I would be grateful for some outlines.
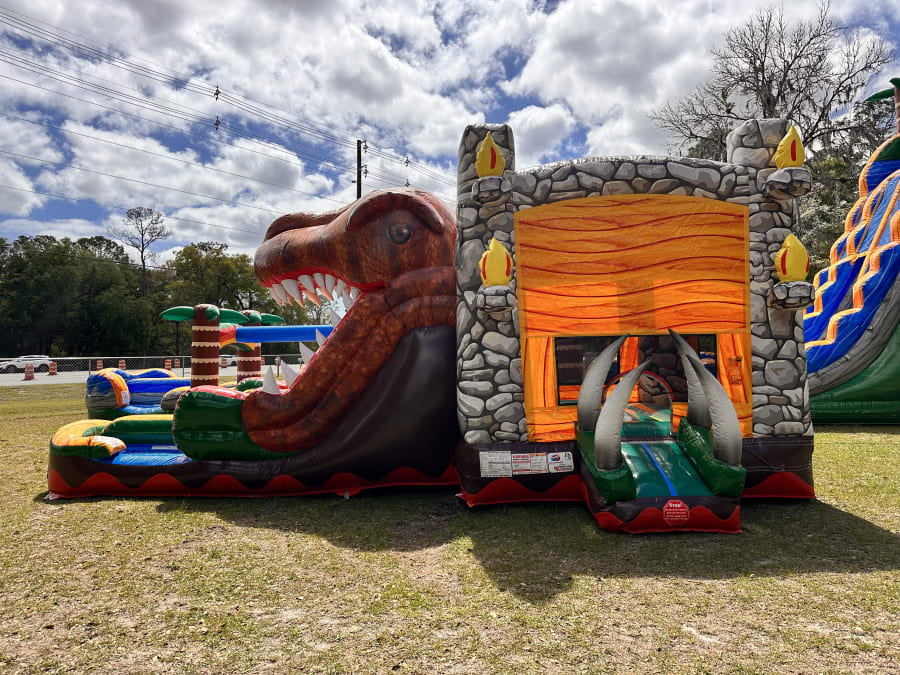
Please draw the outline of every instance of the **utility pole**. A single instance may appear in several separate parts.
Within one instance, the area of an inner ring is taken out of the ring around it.
[[[357,189],[357,199],[361,198],[362,194],[362,145],[363,141],[358,139],[357,142],[357,175],[356,179]]]

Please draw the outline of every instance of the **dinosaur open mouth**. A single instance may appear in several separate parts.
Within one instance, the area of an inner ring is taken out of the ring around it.
[[[263,282],[278,305],[288,305],[294,302],[301,305],[307,300],[317,305],[321,304],[320,295],[327,300],[342,302],[348,313],[363,291],[379,286],[375,284],[357,284],[344,278],[338,273],[320,268],[314,271],[309,269],[297,270],[268,279]]]

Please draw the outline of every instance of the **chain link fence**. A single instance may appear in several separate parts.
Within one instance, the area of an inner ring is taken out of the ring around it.
[[[56,363],[58,372],[83,372],[87,375],[104,368],[120,368],[131,371],[155,368],[164,368],[168,367],[178,376],[189,377],[191,358],[187,356],[148,356],[102,357],[74,357],[54,358],[48,360]],[[300,354],[281,354],[279,355],[263,355],[263,365],[277,368],[282,361],[297,366],[301,361]],[[224,366],[220,363],[220,367],[229,368],[235,368],[235,355],[224,355],[226,362]],[[48,368],[45,362],[35,362],[35,372],[46,372]],[[18,368],[9,372],[24,372],[24,368]]]

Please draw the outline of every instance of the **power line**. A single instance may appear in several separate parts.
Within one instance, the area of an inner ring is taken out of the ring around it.
[[[243,175],[194,162],[147,150],[78,132],[53,125],[34,121],[7,113],[0,112],[0,115],[35,125],[58,130],[64,133],[70,134],[127,149],[201,168],[207,170],[275,187],[308,196],[336,202],[343,205],[347,203],[332,198],[321,196],[287,186]]]
[[[136,114],[130,113],[95,102],[51,89],[32,83],[17,79],[7,75],[0,74],[0,77],[42,90],[96,106],[107,110],[153,123],[163,127],[172,129],[186,135],[204,136],[217,143],[225,144],[254,153],[301,168],[306,168],[304,165],[286,160],[248,148],[244,148],[229,142],[216,139],[208,134],[200,134],[186,130]],[[337,169],[344,169],[348,170],[354,168],[350,165],[346,164],[339,164],[333,161],[317,157],[296,149],[291,149],[290,153],[295,153],[301,156],[311,159],[313,164],[317,164],[321,166],[330,165]],[[384,182],[394,185],[400,184],[404,180],[396,176],[369,171],[369,175],[383,179]],[[80,89],[84,89],[93,93],[99,93],[87,88],[61,80],[45,73],[38,73],[32,70],[25,68],[25,69],[35,73]],[[34,124],[41,124],[48,127],[57,129],[66,133],[72,133],[78,135],[79,132],[70,131],[47,124],[35,122],[24,118],[16,118]],[[104,95],[127,104],[136,105],[141,108],[150,109],[145,106],[122,100],[108,94]],[[2,58],[4,52],[0,49],[0,62],[4,62],[19,67],[24,67],[18,64],[11,64]],[[243,133],[251,140],[254,140],[262,138]],[[261,141],[257,140],[256,142],[262,142],[268,145],[272,143],[266,139],[262,139]],[[135,148],[130,148],[143,152],[154,154],[152,152]],[[302,191],[296,190],[302,194],[310,196],[316,196]],[[293,189],[286,186],[279,186],[276,184],[268,183],[277,187],[284,187],[287,189]],[[34,64],[39,68],[43,69],[47,67],[38,64]],[[251,180],[258,180],[249,177],[237,175],[241,177]],[[111,141],[107,141],[103,139],[95,139],[103,142],[114,143]],[[212,167],[202,167],[212,170],[221,171]],[[194,121],[187,118],[178,117],[190,122]],[[278,150],[282,150],[284,146],[277,146]],[[84,134],[79,134],[91,138],[95,138]],[[53,72],[61,72],[51,69],[47,68]],[[411,184],[414,187],[425,187]],[[174,158],[170,158],[179,161],[185,161]],[[331,199],[326,197],[319,197],[323,199]],[[78,80],[89,85],[86,81]],[[63,74],[65,78],[70,76]],[[79,78],[70,78],[74,80]],[[171,114],[163,112],[162,114]],[[258,181],[265,183],[267,181]],[[135,98],[130,96],[127,98]],[[16,58],[19,60],[25,60]]]
[[[127,212],[130,208],[122,206],[105,203],[90,199],[78,198],[30,189],[0,184],[0,188],[41,195],[63,200],[91,204],[105,208],[123,211]],[[263,234],[263,231],[257,230],[251,230],[211,223],[164,214],[167,219],[218,228],[256,234]]]
[[[242,151],[253,153],[289,165],[304,169],[305,165],[297,162],[293,162],[252,148],[245,147],[229,141],[216,138],[210,134],[201,133],[184,129],[164,122],[109,106],[96,102],[22,80],[0,73],[0,78],[5,79],[61,96],[102,108],[118,114],[144,121],[176,131],[182,134],[206,139],[217,144],[230,146]],[[350,169],[352,165],[339,165],[328,161],[332,166]]]
[[[205,85],[194,84],[189,80],[163,75],[152,69],[137,65],[108,53],[69,39],[55,33],[13,16],[6,11],[0,10],[0,22],[32,36],[68,49],[77,55],[108,62],[114,66],[132,73],[173,86],[180,85],[184,88],[200,93],[212,95],[213,89]]]
[[[0,153],[65,168],[70,168],[95,174],[166,190],[217,201],[276,214],[282,216],[282,212],[277,211],[267,208],[230,200],[179,189],[173,187],[160,185],[136,179],[124,177],[79,166],[69,163],[60,163],[44,159],[0,149]]]
[[[216,126],[212,117],[194,114],[203,112],[189,107],[181,109],[162,105],[155,99],[135,89],[122,87],[124,89],[137,92],[142,97],[138,97],[88,81],[65,72],[0,50],[0,61],[40,76],[49,78],[67,85],[143,109],[148,110],[194,124],[201,124],[205,126]],[[310,159],[313,163],[321,166],[330,165],[336,169],[353,169],[351,165],[343,164],[307,153],[296,148],[285,146],[263,137],[243,130],[225,121],[220,121],[219,126],[237,136],[266,146],[292,156],[296,155]],[[90,101],[52,90],[5,75],[0,76],[6,78],[127,115],[133,116],[188,133],[175,127]],[[163,102],[176,106],[180,105],[162,98]],[[98,80],[112,82],[104,78],[94,76]],[[211,139],[211,135],[203,134]]]
[[[0,11],[1,22],[15,29],[71,51],[77,55],[103,60],[114,66],[136,75],[203,95],[213,95],[220,100],[248,113],[254,114],[272,123],[306,133],[340,145],[351,146],[355,141],[336,135],[331,125],[313,121],[293,113],[289,113],[269,104],[261,102],[247,95],[234,96],[216,86],[198,84],[193,77],[184,75],[178,78],[136,64],[109,53],[69,39],[10,14],[17,14],[59,30],[65,30],[23,13],[7,10],[5,14]],[[421,164],[395,154],[373,148],[373,153],[389,161],[403,163],[408,167],[412,166],[425,175],[448,184],[456,184],[447,174],[439,173]],[[291,114],[300,119],[306,119],[312,124],[318,124],[330,131],[326,132],[308,125],[297,123],[246,102],[253,101],[268,108]],[[178,71],[145,59],[139,59],[173,72]],[[133,58],[126,52],[122,53]]]

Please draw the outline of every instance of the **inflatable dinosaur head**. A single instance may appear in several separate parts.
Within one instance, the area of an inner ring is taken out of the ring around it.
[[[271,224],[255,257],[255,273],[279,303],[302,302],[305,297],[317,303],[319,293],[328,298],[343,297],[348,312],[298,376],[286,369],[287,391],[271,385],[248,393],[213,387],[198,387],[183,395],[175,412],[173,432],[185,454],[197,458],[258,458],[281,453],[295,453],[328,442],[340,448],[341,423],[385,365],[389,363],[404,337],[417,329],[454,326],[456,301],[454,255],[456,228],[452,213],[434,197],[422,191],[402,189],[375,192],[343,209],[320,215],[294,214],[281,217]],[[233,424],[231,444],[222,443],[221,418],[223,409],[233,409],[241,422]],[[219,410],[212,424],[200,409]],[[435,383],[427,383],[431,390],[420,398],[435,398]],[[406,373],[396,381],[402,385],[408,378]],[[383,424],[395,424],[385,416]],[[449,388],[449,401],[456,394]]]
[[[373,290],[387,288],[396,280],[415,270],[453,265],[455,230],[454,218],[445,206],[430,194],[418,190],[398,189],[375,192],[340,210],[315,215],[300,213],[280,217],[270,225],[255,258],[255,273],[279,304],[303,301],[304,296],[317,303],[319,293],[330,299],[343,298],[349,311],[360,295]]]

